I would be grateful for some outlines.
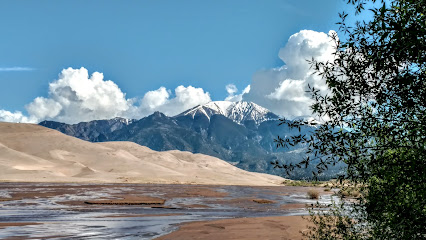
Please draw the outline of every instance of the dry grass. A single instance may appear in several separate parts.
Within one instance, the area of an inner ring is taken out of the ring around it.
[[[317,181],[313,181],[297,180],[286,180],[281,184],[283,184],[287,186],[292,186],[309,187],[320,187],[326,183],[326,182]]]
[[[312,189],[308,190],[307,194],[310,199],[318,199],[319,197],[319,191],[315,189]]]
[[[361,196],[361,191],[360,187],[356,186],[345,186],[341,188],[337,194],[342,197],[345,198],[357,198]]]

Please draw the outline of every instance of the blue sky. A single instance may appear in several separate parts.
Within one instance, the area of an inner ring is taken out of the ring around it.
[[[96,71],[104,73],[104,80],[112,80],[128,98],[140,99],[148,92],[164,87],[171,90],[171,95],[175,94],[174,89],[180,85],[200,88],[209,93],[212,100],[224,100],[228,94],[225,89],[226,84],[234,84],[240,91],[250,84],[255,73],[262,70],[282,66],[283,62],[278,56],[279,50],[285,46],[290,36],[304,29],[327,33],[332,29],[337,30],[335,24],[338,20],[338,13],[347,7],[344,0],[305,0],[301,1],[285,0],[223,0],[207,1],[201,0],[91,1],[5,1],[0,1],[0,108],[9,111],[21,111],[26,114],[25,106],[38,97],[48,97],[49,83],[58,79],[59,72],[69,67],[76,69],[83,67],[91,74]]]

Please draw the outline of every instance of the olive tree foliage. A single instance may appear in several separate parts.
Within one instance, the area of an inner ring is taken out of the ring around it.
[[[371,236],[368,227],[360,216],[354,217],[353,215],[346,213],[349,211],[346,204],[343,202],[338,203],[334,202],[325,208],[318,203],[310,208],[310,217],[302,217],[312,223],[311,225],[307,226],[307,230],[302,231],[302,236],[309,239],[334,239],[349,240],[366,239]]]
[[[282,124],[297,128],[303,125],[317,125],[310,136],[301,135],[275,139],[278,147],[286,147],[302,143],[307,146],[308,157],[298,164],[283,165],[275,161],[275,166],[290,171],[297,167],[305,167],[312,163],[316,163],[317,174],[340,162],[346,163],[346,174],[340,178],[362,183],[367,186],[363,198],[356,202],[366,214],[361,214],[371,227],[368,236],[377,239],[426,239],[426,233],[426,126],[426,0],[418,0],[370,1],[376,3],[375,8],[364,10],[367,0],[347,0],[356,7],[356,12],[371,11],[374,16],[371,21],[358,22],[352,27],[346,24],[347,13],[341,13],[340,32],[344,33],[346,40],[342,41],[336,36],[332,36],[336,45],[335,58],[332,62],[319,62],[314,59],[310,60],[311,66],[317,74],[324,78],[328,87],[328,92],[322,92],[312,87],[308,87],[314,102],[311,107],[313,114],[321,120],[321,124],[301,120],[290,123],[282,120]]]

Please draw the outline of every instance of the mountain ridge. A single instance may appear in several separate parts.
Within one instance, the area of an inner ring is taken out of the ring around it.
[[[175,117],[188,116],[188,115],[193,118],[198,115],[205,115],[209,120],[211,116],[217,114],[222,115],[240,124],[245,121],[254,121],[257,125],[264,121],[269,120],[279,119],[279,116],[273,113],[267,109],[263,107],[252,102],[240,101],[236,102],[224,101],[212,101],[202,105],[198,105],[194,107],[175,116]]]
[[[244,170],[279,175],[285,174],[282,170],[274,168],[270,162],[277,161],[284,163],[297,163],[307,156],[304,150],[305,146],[295,146],[288,149],[278,148],[273,140],[278,136],[285,137],[299,134],[298,130],[289,128],[286,124],[279,126],[278,116],[266,109],[250,103],[211,102],[204,105],[199,105],[173,117],[167,116],[160,112],[156,112],[142,119],[129,121],[126,125],[123,120],[100,120],[70,125],[48,121],[41,122],[40,125],[52,128],[81,139],[93,142],[116,141],[131,141],[158,151],[178,150],[204,154],[222,159]],[[291,176],[283,175],[295,179],[310,178],[315,166],[311,166],[307,169],[297,169]],[[301,133],[308,135],[315,128],[312,126],[301,126]],[[325,179],[336,175],[337,170],[333,169],[323,175]]]

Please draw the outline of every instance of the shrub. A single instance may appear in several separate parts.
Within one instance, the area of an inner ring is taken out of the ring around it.
[[[310,199],[318,199],[319,197],[319,191],[315,189],[312,189],[308,190],[307,194]]]
[[[306,239],[319,240],[340,239],[349,240],[370,239],[369,230],[370,230],[363,217],[351,211],[347,212],[349,204],[342,201],[337,205],[332,199],[332,204],[328,205],[323,205],[318,203],[306,208],[309,210],[310,216],[302,217],[312,223],[308,226],[308,230],[301,232],[305,240]]]

